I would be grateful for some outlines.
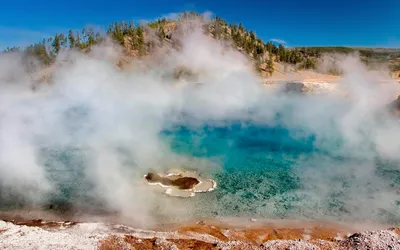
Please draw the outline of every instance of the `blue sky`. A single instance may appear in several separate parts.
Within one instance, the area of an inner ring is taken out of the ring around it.
[[[132,20],[151,20],[162,16],[187,10],[201,12],[209,11],[231,22],[241,23],[266,41],[271,39],[282,40],[289,46],[323,46],[328,45],[357,46],[400,47],[400,0],[277,0],[273,1],[267,0],[191,0],[187,1],[183,0],[126,0],[110,1],[100,0],[38,1],[21,0],[17,2],[3,1],[0,10],[0,48],[15,45],[24,45],[35,42],[59,32],[67,32],[70,28],[80,30],[86,25],[94,25],[105,28],[113,21]]]

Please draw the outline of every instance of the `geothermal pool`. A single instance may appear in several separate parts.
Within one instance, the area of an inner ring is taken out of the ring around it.
[[[385,111],[391,96],[376,100],[376,90],[365,87],[370,92],[362,92],[360,87],[346,98],[324,95],[291,94],[254,84],[254,89],[245,82],[230,93],[230,82],[224,83],[220,89],[217,85],[191,86],[179,88],[167,85],[141,85],[139,80],[138,84],[102,87],[94,90],[69,84],[57,86],[52,90],[26,95],[9,94],[0,104],[2,119],[0,123],[0,206],[3,211],[18,208],[56,210],[62,213],[97,214],[115,213],[147,223],[152,220],[157,222],[222,217],[247,217],[269,219],[297,219],[367,221],[392,224],[400,222],[400,140],[399,119]],[[218,186],[212,192],[199,193],[190,198],[170,197],[153,189],[142,177],[149,172],[162,173],[171,168],[195,171],[203,178],[215,180]]]
[[[187,156],[205,157],[221,165],[222,169],[213,175],[219,186],[214,192],[205,194],[197,199],[204,198],[209,206],[202,212],[208,216],[249,216],[267,218],[290,218],[348,220],[369,220],[394,223],[400,220],[400,172],[396,169],[396,165],[371,154],[364,158],[356,153],[341,150],[345,143],[339,134],[336,138],[330,138],[329,144],[319,142],[318,136],[309,131],[281,126],[264,126],[234,122],[224,126],[209,126],[193,129],[182,126],[164,133],[174,151]],[[388,199],[394,198],[383,203],[381,198]]]
[[[204,178],[209,178],[216,181],[218,187],[210,192],[200,193],[190,198],[167,197],[161,193],[153,193],[150,186],[143,184],[143,175],[151,170],[135,164],[135,157],[117,140],[115,144],[118,157],[114,153],[106,156],[103,160],[115,156],[119,160],[94,171],[89,166],[94,157],[88,153],[88,149],[78,143],[58,146],[39,148],[38,154],[43,164],[46,179],[50,181],[52,188],[46,192],[40,201],[30,203],[22,198],[24,193],[13,192],[12,188],[2,188],[1,208],[5,211],[14,208],[38,206],[45,210],[56,209],[69,212],[77,209],[82,213],[106,213],[112,211],[123,211],[124,216],[149,216],[158,220],[172,220],[204,217],[208,218],[223,217],[246,217],[270,219],[300,219],[362,221],[367,221],[392,224],[400,221],[400,175],[398,157],[391,155],[387,157],[381,153],[376,140],[370,138],[370,129],[381,128],[369,120],[366,124],[366,130],[352,131],[342,128],[332,120],[339,116],[330,115],[319,127],[304,126],[304,120],[295,120],[291,112],[276,113],[273,122],[266,123],[255,120],[228,120],[193,122],[191,118],[186,117],[167,124],[156,135],[157,140],[169,153],[187,160],[183,164],[163,166],[164,161],[158,161],[153,170],[165,170],[171,167],[194,170]],[[78,112],[79,116],[72,116],[80,121],[84,120],[84,113]],[[98,175],[103,179],[98,181]],[[95,185],[105,185],[100,188]],[[91,174],[98,174],[94,178]],[[118,175],[114,181],[114,175]]]

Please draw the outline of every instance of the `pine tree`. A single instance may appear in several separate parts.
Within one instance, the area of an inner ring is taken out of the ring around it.
[[[50,64],[51,63],[51,59],[47,51],[47,48],[46,39],[43,39],[42,44],[42,46],[40,48],[42,60],[42,62],[46,64]]]
[[[78,48],[82,48],[81,39],[80,34],[78,31],[76,34],[75,47]]]
[[[68,39],[67,36],[66,36],[63,34],[61,34],[61,46],[65,48],[66,48],[68,43]]]
[[[81,44],[82,42],[82,47],[86,47],[87,39],[87,32],[86,28],[83,28],[81,32],[82,34],[82,39]]]
[[[94,36],[94,32],[92,28],[89,28],[88,31],[88,46],[90,46],[94,45],[96,41]]]
[[[75,37],[72,30],[69,30],[68,38],[69,40],[70,48],[74,48],[75,46]]]
[[[102,36],[101,36],[100,32],[96,32],[95,37],[95,42],[98,43],[102,42],[103,40]]]
[[[131,21],[128,26],[126,32],[125,30],[126,35],[130,36],[131,37],[135,35],[135,26],[133,21]]]
[[[263,55],[265,53],[264,48],[262,44],[258,43],[255,47],[255,54],[259,55]]]
[[[19,52],[22,50],[18,47],[12,46],[14,47],[9,48],[11,47],[8,47],[2,52],[5,53]]]
[[[227,36],[229,33],[228,28],[225,24],[224,29],[224,34]]]
[[[163,41],[166,36],[165,32],[163,27],[159,27],[158,34],[158,35],[160,39],[160,41]]]
[[[255,41],[256,37],[255,38],[255,34],[252,30],[250,33],[250,39],[253,41]]]
[[[139,52],[139,55],[143,55],[144,53],[144,37],[143,28],[139,26],[136,30],[136,36],[137,48]]]
[[[46,48],[46,40],[44,39],[41,43],[37,43],[29,46],[25,49],[25,56],[30,57],[34,57],[44,64],[49,64],[51,61],[51,59],[48,54]]]
[[[315,68],[315,61],[311,60],[313,59],[307,58],[304,63],[304,68],[307,69],[311,69]]]
[[[249,54],[252,52],[252,45],[250,41],[251,40],[246,39],[244,42],[244,49],[248,55]]]
[[[237,31],[238,27],[236,23],[232,26],[232,30]]]
[[[58,54],[61,48],[61,41],[60,36],[61,35],[57,34],[55,36],[52,44],[54,53],[57,54]]]
[[[116,22],[110,26],[108,32],[111,36],[111,37],[122,45],[124,45],[124,37],[123,32],[121,28],[121,25],[117,22]]]
[[[54,58],[55,56],[55,55],[52,43],[53,41],[53,37],[49,37],[46,41],[46,50],[50,58]]]
[[[274,70],[274,66],[272,58],[272,56],[270,53],[269,58],[267,62],[266,69],[269,74],[272,75],[272,74]]]
[[[273,44],[270,40],[266,45],[267,50],[271,55],[273,52]]]
[[[213,26],[214,26],[211,32],[211,33],[215,39],[219,40],[221,36],[221,28],[219,23],[217,22],[219,21],[215,21]]]
[[[281,44],[279,44],[278,50],[279,60],[283,62],[287,62],[287,56],[286,51],[283,45]]]

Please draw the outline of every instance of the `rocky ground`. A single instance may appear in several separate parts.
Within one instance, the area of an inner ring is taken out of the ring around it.
[[[78,223],[66,221],[61,222],[37,220],[19,220],[0,221],[0,249],[97,249],[101,250],[118,249],[219,249],[235,249],[239,250],[254,249],[400,249],[400,228],[395,228],[357,233],[347,231],[343,228],[338,228],[321,225],[310,225],[302,228],[298,227],[261,226],[235,228],[201,222],[191,225],[178,227],[173,229],[156,231],[140,230],[125,226],[100,223]],[[250,220],[249,225],[254,222]]]

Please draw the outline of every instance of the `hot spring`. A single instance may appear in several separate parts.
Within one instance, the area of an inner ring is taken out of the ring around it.
[[[90,54],[74,53],[61,54],[56,66],[52,71],[52,84],[40,84],[32,91],[31,80],[24,69],[19,55],[1,55],[0,60],[0,205],[3,211],[19,208],[29,209],[54,210],[82,214],[112,213],[144,223],[183,220],[204,217],[250,217],[270,219],[319,219],[389,223],[400,223],[400,128],[398,118],[387,112],[387,104],[396,98],[397,85],[393,82],[381,85],[377,76],[367,70],[357,59],[351,58],[343,61],[344,77],[336,84],[346,95],[285,93],[282,88],[265,86],[259,76],[255,75],[247,58],[237,51],[230,50],[200,32],[183,38],[181,50],[172,52],[159,63],[148,62],[149,67],[122,71],[111,62],[119,54],[105,45],[92,48]],[[172,168],[194,170],[203,177],[215,180],[218,188],[211,192],[197,194],[190,198],[169,197],[152,189],[142,178],[149,172],[163,172]],[[197,80],[203,84],[179,82],[169,75],[182,64],[198,73]]]
[[[110,211],[125,206],[122,211],[129,216],[130,210],[150,213],[154,218],[174,220],[181,215],[185,218],[200,217],[250,217],[274,219],[322,219],[360,221],[370,220],[382,223],[400,222],[400,173],[397,159],[389,156],[385,157],[370,138],[372,120],[367,120],[364,129],[358,130],[356,143],[346,136],[332,114],[324,118],[323,127],[304,126],[299,116],[307,115],[307,111],[298,113],[294,105],[301,102],[288,102],[267,122],[261,119],[196,121],[193,117],[181,114],[176,116],[180,118],[166,124],[155,137],[169,155],[160,157],[166,161],[157,160],[147,167],[140,166],[131,148],[118,141],[108,148],[116,162],[108,162],[104,169],[94,170],[107,172],[102,178],[107,189],[113,190],[110,195],[104,195],[93,177],[91,149],[79,142],[80,136],[62,146],[49,144],[45,146],[36,138],[38,154],[44,166],[44,175],[53,188],[45,191],[39,203],[45,209],[76,209],[89,213],[101,210]],[[139,183],[144,172],[152,169],[163,170],[171,167],[196,170],[202,176],[214,179],[218,185],[217,189],[208,193],[202,193],[188,199],[166,197]],[[75,107],[63,112],[63,128],[73,134],[83,133],[82,127],[72,127],[76,124],[84,124],[90,115],[90,109]],[[28,206],[22,195],[2,187],[2,209]],[[122,187],[113,183],[114,173],[124,181]],[[255,109],[247,113],[252,119],[260,110]],[[306,99],[314,97],[291,96],[292,100]],[[121,172],[130,178],[120,177]],[[134,200],[138,196],[141,202]],[[165,209],[166,204],[171,208]]]
[[[223,169],[213,175],[219,187],[213,192],[197,198],[207,203],[206,209],[202,211],[206,216],[247,216],[280,219],[300,219],[366,220],[370,219],[382,222],[390,222],[399,221],[399,204],[400,172],[396,168],[396,163],[381,158],[377,155],[360,156],[344,150],[340,152],[344,142],[340,135],[321,145],[318,136],[309,131],[277,125],[273,126],[265,126],[244,122],[234,122],[224,126],[206,126],[195,130],[181,126],[172,131],[168,131],[164,133],[174,151],[189,157],[193,156],[215,160]],[[393,200],[381,203],[385,195],[392,196]]]

